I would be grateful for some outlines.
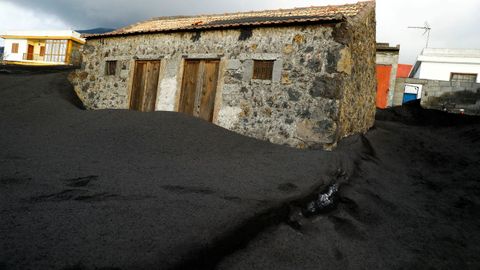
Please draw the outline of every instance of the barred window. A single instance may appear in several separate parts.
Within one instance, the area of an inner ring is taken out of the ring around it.
[[[272,80],[272,77],[274,62],[273,60],[254,60],[253,75],[253,79],[266,80]]]
[[[451,73],[451,81],[462,82],[476,82],[477,80],[477,74],[458,73],[457,73]]]
[[[106,61],[105,70],[105,74],[108,75],[114,75],[116,74],[117,62],[118,61]]]

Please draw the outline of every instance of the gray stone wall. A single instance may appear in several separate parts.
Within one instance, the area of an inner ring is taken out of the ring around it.
[[[397,79],[394,102],[395,106],[399,106],[402,105],[404,89],[405,84],[422,84],[422,97],[421,104],[423,108],[438,109],[446,109],[452,112],[459,112],[462,108],[466,114],[480,115],[480,83],[458,82],[431,80],[409,78]]]
[[[374,41],[375,27],[374,19],[370,18],[369,25],[364,23],[357,27],[353,21],[343,25],[271,27],[237,30],[233,29],[198,32],[185,32],[114,37],[102,39],[90,39],[84,47],[82,68],[71,74],[70,78],[79,97],[89,109],[127,109],[135,59],[158,59],[162,60],[156,110],[176,111],[180,97],[183,63],[185,58],[220,58],[220,81],[215,102],[213,123],[248,136],[301,148],[335,145],[338,138],[351,133],[366,131],[372,124],[375,94],[374,61],[375,47]],[[272,80],[252,80],[253,60],[275,60]],[[116,76],[105,76],[105,64],[106,60],[118,60]],[[343,29],[346,27],[361,28],[357,37],[356,31]],[[345,93],[342,86],[347,88],[345,92],[350,101],[341,103]],[[351,39],[343,39],[339,33],[348,33]],[[339,117],[343,106],[343,118]],[[352,67],[352,62],[360,66]],[[359,82],[349,82],[355,78]]]
[[[347,32],[344,34],[337,33],[336,40],[342,40],[343,42],[351,52],[351,64],[346,66],[351,66],[347,72],[343,72],[342,87],[343,94],[340,108],[338,137],[341,138],[356,133],[364,133],[374,124],[376,107],[375,103],[376,93],[376,69],[375,65],[376,45],[376,32],[375,9],[367,9],[346,23]],[[341,65],[341,60],[338,65]]]

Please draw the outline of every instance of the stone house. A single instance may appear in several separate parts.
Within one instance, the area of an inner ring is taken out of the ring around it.
[[[190,17],[169,17],[155,18],[107,33],[87,36],[87,42],[83,49],[83,66],[69,76],[76,92],[88,109],[132,109],[142,111],[177,111],[198,117],[235,132],[260,139],[301,148],[314,147],[333,147],[340,138],[356,133],[365,132],[373,125],[375,110],[375,27],[375,2],[369,1],[339,6],[314,7]]]

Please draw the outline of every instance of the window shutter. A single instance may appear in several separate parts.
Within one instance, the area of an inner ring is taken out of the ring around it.
[[[18,53],[19,48],[19,44],[17,43],[12,43],[12,53]]]
[[[272,60],[254,60],[254,62],[253,79],[266,80],[272,80],[272,76],[273,70],[274,61]]]
[[[105,70],[106,75],[115,75],[116,73],[117,61],[106,61]]]

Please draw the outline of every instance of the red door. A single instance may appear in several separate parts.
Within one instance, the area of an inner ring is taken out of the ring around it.
[[[376,66],[377,76],[377,86],[376,105],[378,108],[382,108],[382,109],[387,107],[388,95],[389,91],[390,81],[392,66],[388,65],[378,65]]]
[[[27,60],[33,60],[34,54],[34,46],[32,45],[28,45]]]

